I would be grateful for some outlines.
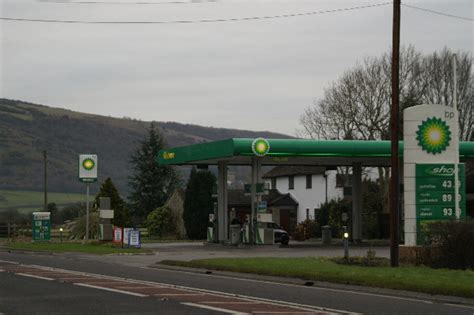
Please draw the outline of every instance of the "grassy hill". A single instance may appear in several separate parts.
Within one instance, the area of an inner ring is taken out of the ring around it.
[[[0,190],[0,212],[5,209],[12,208],[18,209],[20,212],[27,213],[42,209],[44,200],[43,192],[33,191],[5,190]],[[48,203],[56,203],[56,205],[61,206],[78,202],[85,202],[86,198],[85,194],[69,193],[48,193]]]
[[[48,151],[48,186],[50,191],[61,192],[84,192],[84,185],[77,181],[77,158],[79,153],[96,153],[99,157],[99,182],[110,176],[121,192],[126,193],[128,189],[127,180],[130,173],[129,158],[143,138],[150,123],[132,119],[122,119],[82,113],[59,108],[55,108],[13,100],[0,99],[0,189],[40,191],[43,187],[43,149]],[[158,125],[169,147],[185,145],[234,137],[249,137],[288,138],[288,136],[269,132],[255,132],[242,130],[206,127],[170,122],[159,122]]]

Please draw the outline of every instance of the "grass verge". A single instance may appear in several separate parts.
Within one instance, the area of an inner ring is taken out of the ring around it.
[[[447,295],[474,298],[474,270],[457,270],[437,269],[415,266],[404,266],[396,268],[379,266],[375,267],[367,267],[337,264],[328,258],[228,258],[193,260],[188,262],[164,260],[163,264],[178,266],[212,269],[284,277],[294,277],[317,281],[322,281],[345,284],[358,285],[421,292],[431,294]]]
[[[146,253],[150,251],[146,249],[126,248],[119,248],[115,247],[110,244],[92,243],[83,244],[76,242],[65,242],[61,243],[49,242],[40,243],[40,242],[35,243],[29,242],[9,242],[2,245],[7,248],[19,250],[47,251],[50,252],[74,252],[96,254],[107,254],[130,253]]]

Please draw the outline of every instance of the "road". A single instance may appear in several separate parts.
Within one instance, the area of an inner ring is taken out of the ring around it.
[[[0,311],[6,314],[45,313],[71,313],[91,314],[120,313],[139,313],[182,314],[189,312],[194,314],[219,312],[281,314],[283,310],[287,313],[295,314],[361,313],[370,314],[474,314],[474,307],[437,303],[430,301],[360,292],[285,284],[246,279],[239,279],[206,274],[199,274],[124,265],[114,262],[114,256],[108,256],[109,261],[97,261],[77,255],[51,255],[0,251],[1,268],[0,277]],[[15,267],[12,262],[25,265]]]

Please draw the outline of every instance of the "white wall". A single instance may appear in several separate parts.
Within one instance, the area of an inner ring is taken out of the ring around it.
[[[314,219],[314,209],[319,208],[321,204],[325,202],[325,178],[321,175],[312,175],[312,188],[306,188],[306,176],[304,175],[294,177],[294,189],[288,190],[288,184],[289,180],[288,176],[284,177],[278,177],[276,181],[276,188],[282,193],[289,193],[296,199],[299,204],[297,214],[297,221],[300,222],[306,220],[306,209],[310,209],[310,219]],[[327,171],[328,177],[328,201],[332,199],[343,198],[343,188],[336,188],[336,177],[337,171]],[[264,180],[271,186],[271,180],[269,179]]]

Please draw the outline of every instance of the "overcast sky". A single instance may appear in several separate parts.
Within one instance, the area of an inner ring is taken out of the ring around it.
[[[281,132],[294,135],[302,111],[322,95],[324,87],[366,56],[379,56],[391,48],[392,5],[351,11],[286,18],[217,23],[161,24],[66,24],[8,21],[0,21],[1,31],[0,96],[85,112],[118,117],[126,116],[144,120],[173,121],[209,126]],[[98,21],[162,21],[235,18],[300,13],[388,2],[383,0],[360,1],[277,0],[273,1],[187,0],[42,0],[0,0],[2,17]],[[412,44],[423,52],[431,52],[446,47],[456,50],[473,51],[473,22],[451,18],[402,7],[402,45]],[[473,0],[420,1],[407,0],[404,3],[473,19]]]

